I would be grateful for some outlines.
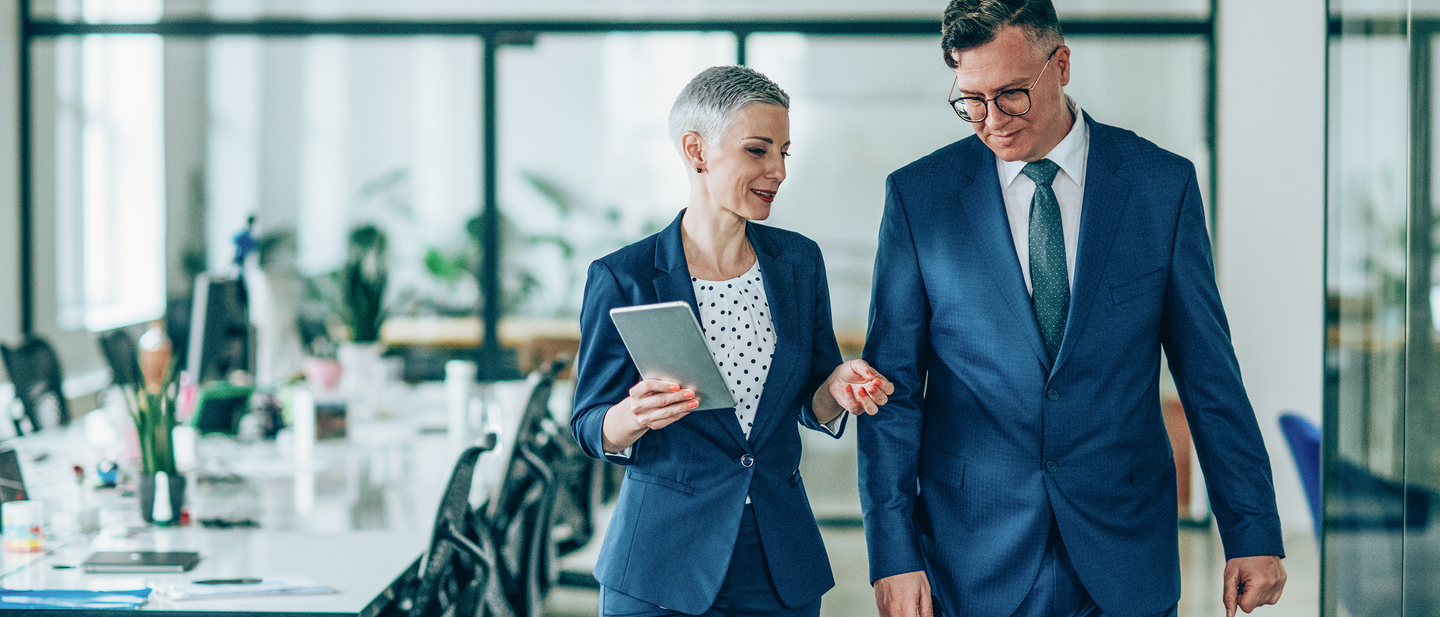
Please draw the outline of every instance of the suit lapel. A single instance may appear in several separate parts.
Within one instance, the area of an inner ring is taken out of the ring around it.
[[[1097,124],[1086,114],[1085,119],[1090,131],[1088,156],[1076,261],[1076,269],[1070,307],[1061,351],[1052,372],[1057,371],[1069,356],[1074,342],[1082,332],[1096,297],[1110,249],[1126,206],[1130,184],[1116,172],[1123,161],[1109,134],[1109,127]]]
[[[793,264],[787,259],[783,248],[770,243],[764,235],[762,226],[750,222],[747,226],[747,236],[756,252],[771,317],[776,333],[774,354],[750,436],[749,443],[757,449],[775,428],[780,418],[793,417],[786,409],[772,409],[766,403],[777,400],[776,395],[789,391],[791,380],[795,378],[798,368],[804,367],[807,376],[810,358],[800,350],[799,341],[810,339],[804,335],[802,328],[809,323],[796,304],[797,284]],[[777,394],[765,396],[772,391]]]
[[[700,317],[690,275],[684,253],[681,224],[685,213],[683,209],[673,222],[661,232],[656,244],[655,277],[652,281],[658,302],[682,300],[689,304],[698,321]],[[727,408],[700,412],[698,420],[714,424],[714,428],[731,435],[740,446],[748,451],[749,445],[738,423],[733,408]]]
[[[962,179],[958,192],[960,200],[959,213],[967,220],[976,251],[984,261],[1000,296],[1016,318],[1018,329],[1047,371],[1051,369],[1050,359],[1038,327],[1029,293],[1025,286],[1006,212],[993,153],[978,139],[962,142],[968,146],[961,150],[961,160],[956,167],[969,177]]]

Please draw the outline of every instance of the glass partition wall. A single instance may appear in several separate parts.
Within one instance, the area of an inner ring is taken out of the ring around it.
[[[278,275],[277,294],[310,294],[307,281],[333,272],[345,260],[350,230],[374,224],[389,240],[390,315],[478,315],[486,341],[574,337],[585,268],[591,260],[663,227],[684,204],[687,186],[663,123],[675,92],[703,66],[741,62],[773,75],[795,98],[796,150],[787,195],[772,221],[819,239],[830,261],[837,328],[850,350],[861,344],[885,173],[970,132],[943,104],[950,77],[939,57],[933,1],[887,4],[885,20],[866,2],[790,6],[782,17],[769,3],[718,3],[675,16],[672,3],[638,4],[620,13],[558,0],[525,6],[417,2],[399,16],[393,3],[33,0],[26,13],[29,145],[23,212],[33,242],[21,265],[36,292],[22,307],[22,329],[63,340],[88,324],[95,330],[157,317],[169,298],[187,295],[195,273],[233,271],[233,239],[254,215],[263,263]],[[1081,74],[1071,92],[1098,121],[1124,125],[1197,162],[1208,199],[1213,167],[1211,20],[1204,2],[1122,3],[1073,0],[1058,3]],[[71,354],[59,345],[71,366],[97,363],[89,349]],[[106,224],[114,218],[149,236]],[[118,285],[116,271],[140,282]],[[144,248],[119,252],[124,241]]]
[[[1433,615],[1440,611],[1440,397],[1440,224],[1435,186],[1438,143],[1434,120],[1440,101],[1436,59],[1440,38],[1440,5],[1402,0],[1330,0],[1328,157],[1326,403],[1323,437],[1323,602],[1325,615]]]

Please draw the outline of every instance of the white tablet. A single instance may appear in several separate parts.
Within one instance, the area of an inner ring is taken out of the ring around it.
[[[695,410],[733,408],[736,403],[720,369],[706,345],[703,332],[689,304],[683,301],[669,302],[611,309],[610,314],[634,362],[643,378],[671,381],[696,391],[699,405]]]

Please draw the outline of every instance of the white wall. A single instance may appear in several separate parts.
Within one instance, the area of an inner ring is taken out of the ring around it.
[[[1218,114],[1217,276],[1247,388],[1262,428],[1272,464],[1281,519],[1288,532],[1309,531],[1313,525],[1292,457],[1277,424],[1280,413],[1293,410],[1319,423],[1322,406],[1324,199],[1326,5],[1312,0],[1220,0],[1217,14]],[[1261,101],[1282,103],[1280,111],[1257,108]]]
[[[19,200],[18,181],[18,96],[0,96],[0,340],[12,342],[19,336],[19,271],[20,261],[18,205]],[[0,92],[18,92],[18,41],[19,37],[18,12],[9,6],[9,10],[0,7]]]

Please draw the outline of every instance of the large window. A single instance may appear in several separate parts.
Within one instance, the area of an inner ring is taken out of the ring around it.
[[[164,272],[165,208],[161,39],[154,35],[89,36],[61,39],[52,47],[55,66],[55,195],[58,321],[62,327],[104,330],[160,317],[165,311]]]

